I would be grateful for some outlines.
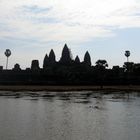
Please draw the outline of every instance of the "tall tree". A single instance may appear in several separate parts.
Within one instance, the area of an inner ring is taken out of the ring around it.
[[[8,67],[8,59],[11,54],[11,53],[10,49],[6,49],[5,54],[6,58],[7,56],[6,65],[6,70]]]
[[[105,82],[106,73],[106,69],[104,68],[108,67],[107,61],[105,60],[100,60],[96,61],[96,67],[98,71],[97,74],[101,88],[100,86],[101,90],[103,88],[104,80]]]
[[[127,62],[129,62],[129,59],[128,59],[130,55],[130,51],[128,49],[126,52],[125,50],[125,55],[127,58]]]
[[[88,50],[85,54],[84,59],[84,63],[89,66],[91,66],[91,58],[89,53]]]

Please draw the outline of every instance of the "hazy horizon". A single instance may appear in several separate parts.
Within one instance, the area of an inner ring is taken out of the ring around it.
[[[66,43],[71,50],[74,59],[77,54],[79,56],[81,61],[83,61],[84,53],[88,50],[91,56],[93,66],[98,59],[103,59],[107,60],[110,68],[114,65],[118,65],[122,66],[126,59],[124,55],[126,50],[130,50],[131,53],[130,60],[136,63],[140,63],[140,54],[139,56],[140,48],[140,43],[139,39],[140,33],[140,1],[136,0],[88,0],[88,2],[85,0],[73,0],[69,1],[63,0],[57,1],[59,0],[23,0],[0,0],[0,19],[1,17],[0,26],[0,67],[1,65],[5,67],[6,58],[4,55],[5,49],[10,49],[12,53],[9,60],[9,68],[13,68],[15,63],[19,63],[22,68],[30,67],[32,59],[38,59],[40,63],[40,67],[42,67],[45,54],[49,54],[50,50],[53,49],[56,55],[57,62],[61,55],[62,49]]]

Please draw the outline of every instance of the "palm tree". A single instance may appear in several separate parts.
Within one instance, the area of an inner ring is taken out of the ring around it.
[[[125,55],[127,58],[127,62],[129,62],[128,56],[129,58],[130,54],[130,51],[128,49],[126,52],[125,50]]]
[[[7,56],[6,65],[6,70],[8,67],[8,59],[11,54],[11,53],[10,49],[6,49],[5,54],[6,58]]]

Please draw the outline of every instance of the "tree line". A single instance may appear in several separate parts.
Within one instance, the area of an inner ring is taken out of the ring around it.
[[[59,61],[56,61],[56,57],[54,52],[52,48],[50,52],[51,53],[45,55],[43,62],[43,68],[40,68],[38,60],[33,60],[31,63],[31,67],[24,70],[21,69],[19,64],[15,64],[14,68],[11,70],[6,70],[0,69],[0,84],[36,84],[65,85],[102,85],[122,85],[135,84],[135,85],[140,83],[140,65],[138,62],[137,64],[128,61],[128,57],[130,56],[130,52],[128,51],[125,52],[125,56],[127,57],[127,62],[124,63],[123,67],[117,66],[113,66],[112,69],[108,68],[108,64],[106,60],[102,60],[100,59],[96,61],[95,66],[92,66],[91,62],[91,58],[89,52],[87,51],[84,56],[84,60],[81,62],[78,56],[75,57],[75,59],[72,59],[72,55],[71,51],[68,47],[67,44],[65,44]]]

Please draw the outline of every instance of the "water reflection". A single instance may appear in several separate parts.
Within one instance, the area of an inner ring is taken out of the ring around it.
[[[110,140],[139,140],[140,136],[139,130],[140,128],[140,100],[139,93],[127,93],[117,92],[113,93],[95,92],[64,92],[60,93],[54,92],[44,92],[46,91],[38,92],[4,92],[4,91],[0,93],[0,140],[39,140],[45,140],[43,139],[52,140]]]

